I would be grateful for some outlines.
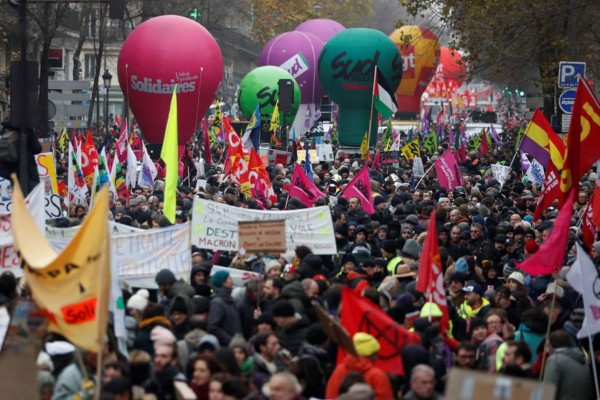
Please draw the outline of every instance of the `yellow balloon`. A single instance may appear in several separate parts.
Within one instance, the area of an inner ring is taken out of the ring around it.
[[[413,25],[411,26],[406,26],[396,29],[389,37],[396,45],[402,54],[403,62],[403,73],[401,82],[396,91],[398,103],[399,111],[419,112],[421,95],[434,75],[439,62],[440,54],[440,44],[436,35],[429,30],[418,26]]]

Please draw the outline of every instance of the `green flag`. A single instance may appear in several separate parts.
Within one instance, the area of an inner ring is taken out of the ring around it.
[[[525,128],[522,126],[521,126],[518,132],[518,134],[515,143],[515,151],[517,151],[519,149],[520,143],[525,132]]]
[[[392,124],[390,119],[382,137],[382,141],[384,149],[384,151],[388,151],[392,144]]]
[[[424,139],[422,147],[426,150],[431,154],[435,153],[437,150],[437,140],[436,136],[435,131],[431,131],[429,135]]]
[[[480,148],[481,144],[482,138],[481,134],[473,134],[469,139],[469,151],[472,152],[478,152]]]

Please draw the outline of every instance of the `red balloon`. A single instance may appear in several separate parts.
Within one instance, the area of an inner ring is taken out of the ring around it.
[[[442,74],[442,78],[446,83],[453,81],[456,85],[456,87],[460,87],[466,78],[467,70],[466,64],[460,62],[462,58],[459,52],[455,50],[452,50],[446,47],[442,47],[440,54],[440,62],[439,64],[442,68],[441,72]]]
[[[128,37],[122,47],[118,60],[118,76],[122,91],[148,143],[162,143],[166,125],[174,85],[177,84],[178,116],[178,140],[181,145],[192,136],[215,96],[216,91],[223,77],[223,60],[220,48],[213,37],[202,25],[188,18],[172,15],[153,18],[139,25]]]

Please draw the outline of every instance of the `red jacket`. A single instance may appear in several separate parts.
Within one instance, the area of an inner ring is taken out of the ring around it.
[[[366,383],[375,390],[375,400],[389,400],[394,399],[391,386],[390,381],[387,375],[384,371],[377,367],[369,360],[363,357],[356,359],[351,355],[347,355],[341,364],[336,367],[327,384],[325,398],[332,399],[339,397],[339,389],[342,382],[349,373],[355,371],[362,373]]]

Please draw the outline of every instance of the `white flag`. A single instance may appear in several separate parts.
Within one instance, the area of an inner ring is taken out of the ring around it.
[[[126,185],[128,188],[132,188],[136,186],[137,180],[137,159],[129,143],[127,145],[127,160],[126,181]]]
[[[537,160],[533,159],[533,160],[530,164],[529,168],[527,170],[525,177],[528,182],[543,184],[545,176],[545,172],[544,168]]]
[[[585,313],[585,317],[581,329],[577,335],[578,339],[590,336],[600,332],[600,278],[596,269],[592,261],[580,245],[576,242],[577,250],[577,257],[566,276],[567,282],[577,291],[582,294]]]
[[[498,181],[502,187],[507,180],[509,176],[510,172],[510,167],[499,164],[491,164],[492,175],[494,179]]]
[[[154,180],[157,176],[158,172],[147,151],[144,145],[142,145],[143,152],[141,170],[139,175],[137,184],[141,187],[148,186],[152,189],[154,186]]]
[[[400,151],[400,135],[398,135],[392,144],[390,148],[390,151]]]

